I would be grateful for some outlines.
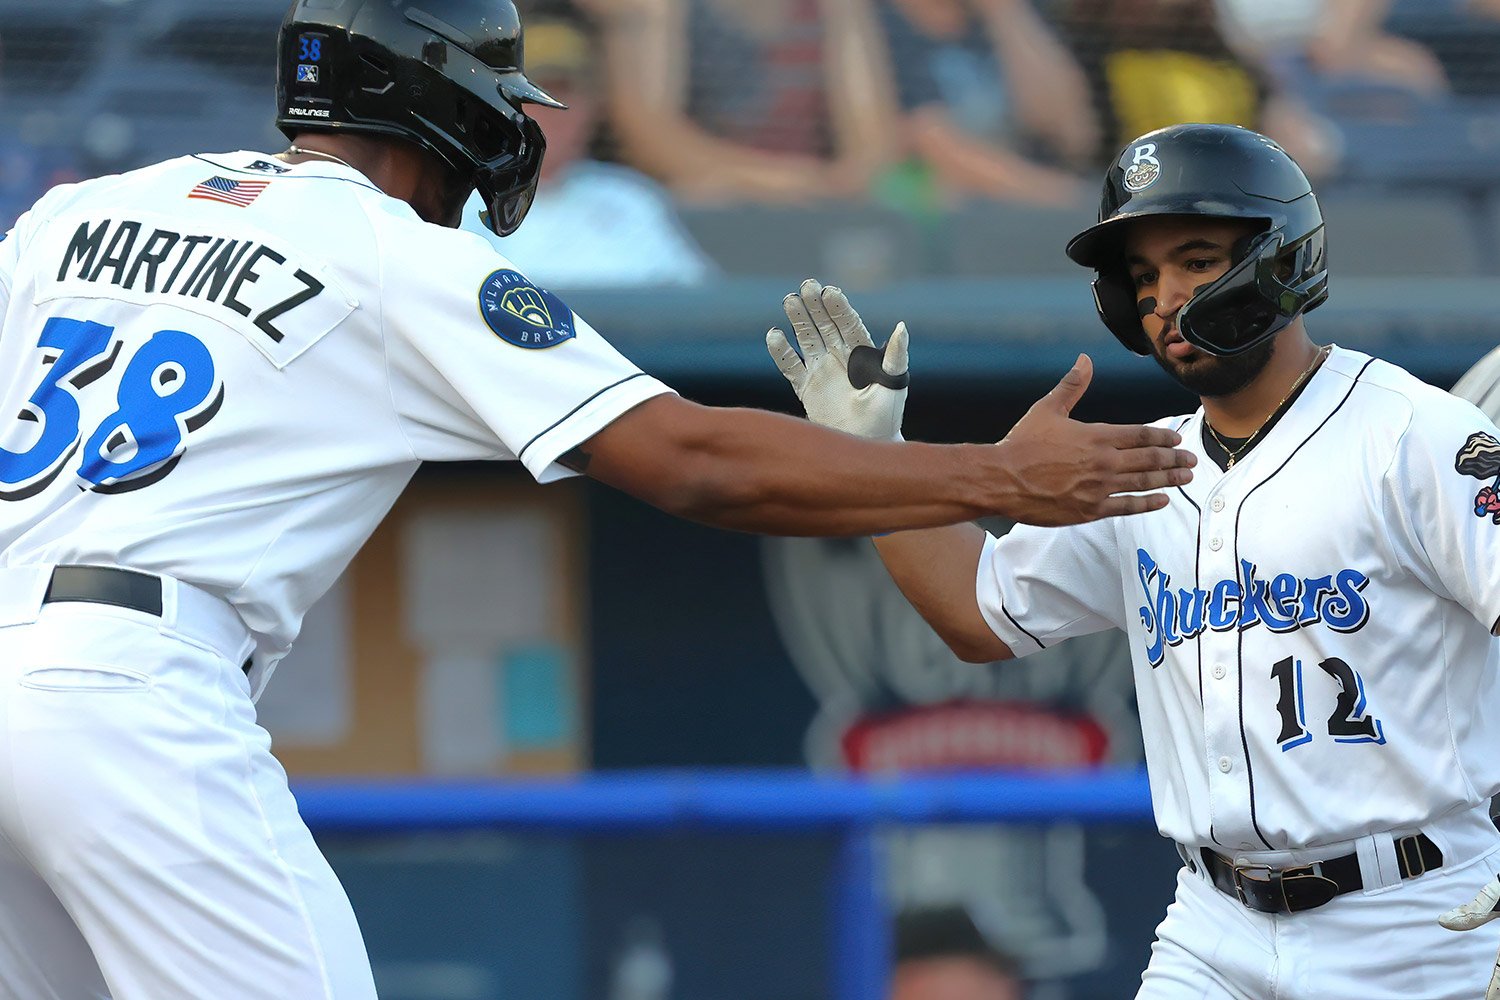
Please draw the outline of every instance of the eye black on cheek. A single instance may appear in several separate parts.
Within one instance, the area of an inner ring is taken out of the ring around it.
[[[1138,313],[1142,318],[1153,313],[1157,306],[1157,301],[1155,297],[1147,296],[1138,300]]]

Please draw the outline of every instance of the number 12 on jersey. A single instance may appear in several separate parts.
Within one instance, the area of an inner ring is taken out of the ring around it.
[[[1366,713],[1367,703],[1363,680],[1355,670],[1339,657],[1330,657],[1319,662],[1318,667],[1338,684],[1339,690],[1334,710],[1327,720],[1327,733],[1337,743],[1371,743],[1382,745],[1386,742],[1382,724],[1379,719]],[[1306,725],[1302,661],[1287,656],[1273,665],[1270,674],[1280,687],[1277,708],[1282,725],[1277,741],[1284,752],[1313,741],[1313,734]]]
[[[182,331],[161,330],[132,354],[118,383],[115,410],[94,428],[84,443],[77,476],[99,493],[121,493],[142,488],[163,479],[180,461],[186,434],[206,424],[219,411],[224,395],[210,352],[200,340]],[[121,357],[123,342],[113,340],[114,327],[56,316],[46,322],[38,342],[44,369],[42,378],[15,419],[38,426],[28,448],[16,451],[0,447],[0,499],[15,501],[34,496],[51,484],[79,449],[82,432],[78,394],[111,370]]]

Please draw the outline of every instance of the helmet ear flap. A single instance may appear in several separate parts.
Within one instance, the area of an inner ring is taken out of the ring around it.
[[[1092,285],[1096,307],[1102,320],[1121,343],[1136,354],[1149,355],[1150,345],[1141,324],[1141,311],[1128,273],[1113,269],[1099,272]]]

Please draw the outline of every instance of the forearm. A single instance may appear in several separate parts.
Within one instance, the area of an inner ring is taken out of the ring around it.
[[[800,419],[764,411],[700,406],[672,397],[658,397],[625,415],[587,442],[588,474],[675,515],[723,528],[781,535],[844,536],[944,525],[975,519],[1004,507],[1008,480],[999,445],[936,445],[871,441],[831,431]]]
[[[1012,658],[1012,651],[995,635],[979,610],[976,595],[976,574],[986,535],[977,525],[967,523],[933,529],[901,532],[876,538],[875,543],[884,564],[906,598],[959,658],[974,664]]]

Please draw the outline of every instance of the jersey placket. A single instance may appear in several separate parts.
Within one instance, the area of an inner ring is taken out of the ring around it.
[[[1261,849],[1269,846],[1254,840],[1252,785],[1243,729],[1243,686],[1240,639],[1237,623],[1241,611],[1239,569],[1236,562],[1236,528],[1240,498],[1233,486],[1237,470],[1227,473],[1211,490],[1202,509],[1198,556],[1200,585],[1207,592],[1202,629],[1198,637],[1204,713],[1204,755],[1211,817],[1216,838],[1228,849]]]

